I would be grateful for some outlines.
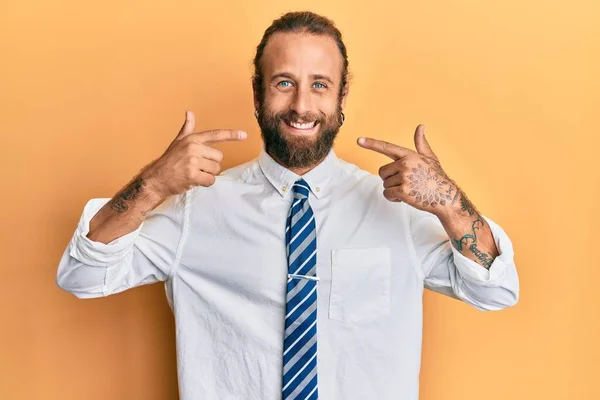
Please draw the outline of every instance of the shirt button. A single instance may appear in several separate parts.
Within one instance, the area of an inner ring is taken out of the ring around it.
[[[317,191],[315,192],[317,192],[321,191],[320,190],[319,186],[318,188],[317,186],[315,190]]]
[[[282,189],[284,192],[287,190],[287,186],[283,186]]]

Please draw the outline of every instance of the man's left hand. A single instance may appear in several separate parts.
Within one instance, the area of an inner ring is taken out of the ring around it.
[[[460,190],[456,184],[443,170],[438,159],[424,135],[424,125],[418,125],[415,131],[414,138],[416,151],[387,142],[371,138],[359,138],[357,142],[361,147],[381,153],[395,161],[380,167],[379,174],[383,180],[384,189],[383,193],[385,198],[393,202],[404,202],[418,209],[429,212],[441,218],[461,209],[456,203],[460,197]],[[469,203],[465,206],[473,207]],[[474,210],[463,210],[469,212]]]

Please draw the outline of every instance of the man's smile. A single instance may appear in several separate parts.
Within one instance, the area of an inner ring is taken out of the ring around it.
[[[297,134],[301,134],[305,135],[314,133],[318,130],[319,124],[317,121],[307,122],[299,122],[289,121],[282,120],[286,130],[292,133]]]

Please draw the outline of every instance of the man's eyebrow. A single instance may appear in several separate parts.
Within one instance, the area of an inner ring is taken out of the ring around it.
[[[332,79],[325,75],[318,74],[314,74],[310,77],[314,80],[323,80],[327,81],[331,84],[333,85],[334,83]]]
[[[279,73],[275,75],[271,78],[271,82],[279,78],[286,78],[294,80],[296,80],[296,78],[293,74],[285,72],[281,73]],[[333,85],[334,83],[332,79],[325,75],[319,74],[313,74],[309,77],[313,80],[323,80],[328,82]]]
[[[284,72],[283,73],[279,73],[273,76],[271,80],[271,82],[279,78],[286,78],[290,79],[295,80],[295,76],[293,74]]]

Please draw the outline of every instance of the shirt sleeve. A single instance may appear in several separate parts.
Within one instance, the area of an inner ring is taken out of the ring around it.
[[[512,243],[505,231],[497,224],[486,216],[481,216],[488,222],[499,253],[488,270],[465,256],[453,246],[442,224],[435,215],[409,206],[411,233],[415,250],[424,278],[424,284],[426,288],[452,297],[464,301],[481,310],[497,310],[512,306],[518,301],[519,291],[519,282],[514,259],[514,253]]]
[[[91,219],[111,199],[105,198],[90,199],[85,206],[76,229],[59,263],[56,281],[59,287],[80,298],[93,298],[118,293],[130,288],[160,281],[166,281],[171,275],[179,260],[187,229],[189,210],[189,191],[184,194],[170,197],[152,211],[137,229],[106,244],[90,240],[87,236]]]

